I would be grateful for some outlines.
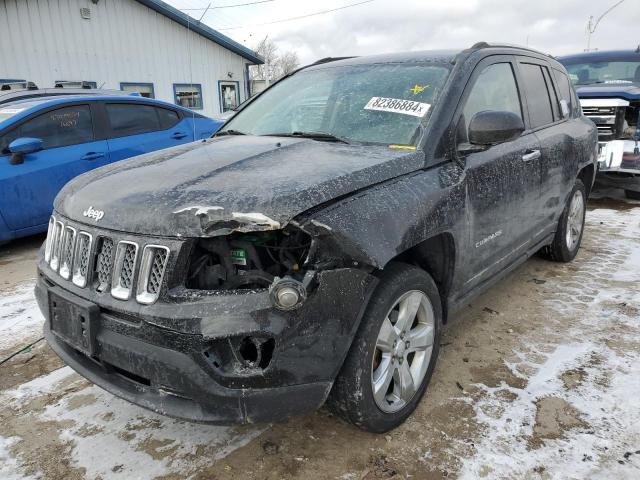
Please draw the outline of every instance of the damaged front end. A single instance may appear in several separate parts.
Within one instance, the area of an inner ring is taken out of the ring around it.
[[[197,238],[156,238],[88,226],[59,216],[54,217],[39,265],[40,277],[36,291],[39,303],[48,320],[44,332],[52,348],[72,367],[98,385],[139,405],[176,417],[222,424],[269,421],[313,410],[324,402],[348,349],[377,280],[370,268],[341,251],[327,226],[313,221],[297,222],[293,220],[283,227],[265,220],[258,226],[254,213],[250,220],[217,222],[205,219],[208,234]],[[205,214],[192,209],[189,213],[200,220]]]

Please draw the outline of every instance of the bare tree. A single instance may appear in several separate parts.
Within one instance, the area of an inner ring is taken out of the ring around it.
[[[296,51],[288,51],[279,56],[277,47],[274,42],[265,36],[254,49],[266,62],[262,65],[251,66],[251,80],[265,80],[270,83],[295,70],[299,64],[299,59]]]
[[[277,63],[278,69],[277,67],[278,77],[286,75],[294,71],[299,65],[299,59],[297,53],[294,51],[288,51],[283,54],[278,58]]]

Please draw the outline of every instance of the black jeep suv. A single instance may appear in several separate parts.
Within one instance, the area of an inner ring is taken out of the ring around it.
[[[431,51],[357,58],[326,59],[287,76],[247,103],[212,139],[148,154],[98,169],[76,178],[58,195],[47,238],[38,263],[37,299],[47,319],[44,333],[51,347],[75,370],[108,391],[154,411],[191,420],[219,423],[268,421],[316,409],[326,401],[335,412],[364,429],[381,433],[398,425],[416,408],[434,370],[442,326],[456,309],[540,250],[553,260],[572,261],[580,247],[587,197],[594,179],[597,137],[596,126],[584,118],[563,66],[550,57],[528,49],[482,43],[462,52]]]

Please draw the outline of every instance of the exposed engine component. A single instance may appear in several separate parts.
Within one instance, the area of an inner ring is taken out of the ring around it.
[[[206,290],[224,290],[269,288],[276,277],[302,277],[301,266],[305,261],[311,245],[311,237],[298,229],[242,234],[233,234],[228,236],[199,240],[192,253],[186,284],[187,288]]]

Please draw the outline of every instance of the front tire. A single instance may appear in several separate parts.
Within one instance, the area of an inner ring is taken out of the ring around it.
[[[397,427],[414,411],[425,391],[434,370],[439,348],[439,341],[442,323],[442,308],[438,290],[431,276],[421,269],[406,264],[394,263],[387,267],[365,313],[344,364],[335,382],[328,400],[329,408],[346,420],[367,431],[381,433]]]
[[[558,227],[553,241],[550,245],[546,247],[545,252],[550,259],[559,262],[569,262],[573,260],[577,254],[580,247],[584,228],[586,209],[586,190],[582,181],[578,179],[575,184],[566,204],[565,208],[559,220]]]

